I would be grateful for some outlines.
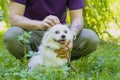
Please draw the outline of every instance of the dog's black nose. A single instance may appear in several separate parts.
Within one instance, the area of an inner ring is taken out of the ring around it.
[[[60,36],[63,38],[65,38],[65,35]]]

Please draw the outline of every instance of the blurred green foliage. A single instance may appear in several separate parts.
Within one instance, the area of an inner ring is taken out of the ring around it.
[[[0,0],[0,20],[1,22],[4,18],[4,21],[8,24],[7,27],[9,25],[8,14],[9,14],[8,10],[8,6],[9,0]]]
[[[108,27],[109,29],[111,25],[109,25],[111,22],[116,24],[118,26],[113,26],[115,27],[113,28],[118,27],[120,26],[120,16],[119,12],[120,14],[120,10],[119,3],[120,5],[120,0],[85,0],[85,4],[86,6],[84,10],[84,23],[85,27],[89,28],[95,31],[98,35],[102,37],[102,34],[106,34],[106,33],[110,36],[112,36],[108,33],[107,29],[108,31]]]

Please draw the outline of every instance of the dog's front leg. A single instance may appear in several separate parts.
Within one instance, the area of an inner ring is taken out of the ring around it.
[[[49,43],[45,45],[49,48],[56,49],[60,49],[61,47],[61,45],[60,44],[55,42],[56,41],[49,41],[51,42],[47,42]]]

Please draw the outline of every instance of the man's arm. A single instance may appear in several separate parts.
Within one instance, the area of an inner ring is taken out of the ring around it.
[[[9,17],[11,26],[17,26],[21,27],[25,29],[39,29],[40,27],[39,28],[40,22],[41,21],[32,20],[27,18],[22,15],[24,15],[25,5],[23,5],[12,1],[10,2],[9,11],[10,12]]]
[[[24,14],[25,9],[25,5],[20,4],[12,1],[10,1],[10,5],[9,8],[10,6],[9,13],[10,11],[9,17],[11,26],[18,26],[22,28],[30,30],[28,29],[37,29],[44,30],[56,24],[60,23],[58,18],[55,16],[51,16],[53,15],[48,16],[42,21],[37,20],[33,20],[23,16]]]
[[[70,15],[72,24],[71,25],[71,29],[73,32],[75,36],[83,29],[83,9],[79,9],[75,10],[70,10]]]

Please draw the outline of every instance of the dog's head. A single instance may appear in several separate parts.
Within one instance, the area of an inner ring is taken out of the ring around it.
[[[69,28],[65,25],[59,24],[57,25],[56,25],[49,29],[47,34],[45,35],[50,37],[48,38],[50,38],[62,44],[64,44],[69,41],[72,40],[73,40],[73,35]]]

